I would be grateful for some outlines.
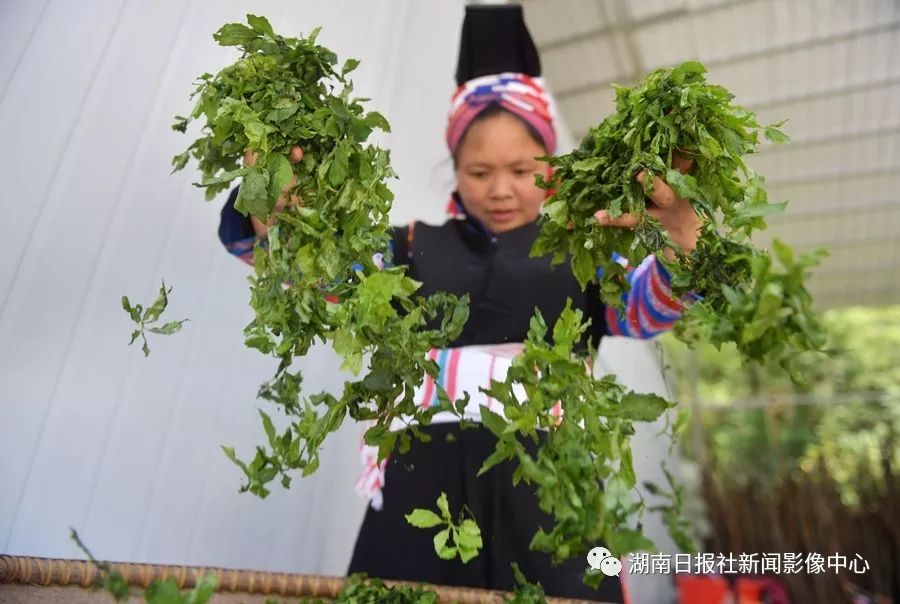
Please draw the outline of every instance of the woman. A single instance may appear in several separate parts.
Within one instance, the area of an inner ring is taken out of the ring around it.
[[[536,222],[547,193],[535,185],[535,174],[550,175],[548,166],[534,158],[556,152],[556,139],[549,97],[539,81],[540,61],[518,6],[468,6],[463,30],[457,79],[459,88],[453,98],[445,137],[454,162],[456,189],[449,204],[454,217],[438,227],[416,222],[393,230],[393,263],[407,265],[411,277],[422,282],[422,295],[443,291],[470,296],[470,317],[463,331],[447,351],[431,351],[441,367],[441,384],[454,383],[457,391],[471,394],[467,416],[478,420],[478,406],[493,404],[478,388],[500,378],[526,335],[535,307],[552,326],[569,299],[593,321],[587,339],[595,347],[604,334],[648,338],[672,326],[683,304],[668,295],[668,275],[652,256],[629,274],[633,285],[624,316],[603,305],[594,285],[582,292],[567,264],[551,267],[549,259],[528,257],[538,231]],[[377,464],[373,450],[363,447],[368,466],[357,488],[373,500],[360,530],[348,572],[363,572],[381,578],[509,590],[515,586],[510,564],[516,561],[528,580],[542,583],[547,595],[622,602],[622,588],[617,576],[604,579],[598,592],[580,583],[586,564],[579,557],[554,568],[548,556],[527,549],[537,527],[551,528],[554,519],[540,510],[533,490],[527,484],[512,485],[513,463],[501,464],[478,478],[477,471],[494,447],[495,437],[484,427],[462,430],[452,416],[439,416],[425,430],[432,438],[427,445],[414,440],[410,451]],[[433,508],[441,491],[447,492],[453,516],[465,505],[480,525],[485,545],[479,556],[464,565],[458,560],[439,560],[434,551],[433,532],[411,527],[403,516],[415,508]],[[658,180],[649,206],[676,243],[688,252],[696,244],[698,220],[689,202]],[[234,210],[235,191],[223,209],[219,235],[229,251],[251,262],[253,243],[266,232],[267,225],[243,217]],[[612,220],[599,211],[597,220],[612,227],[632,227],[636,222],[628,215]],[[435,386],[428,378],[417,395],[426,406]],[[299,160],[302,152],[296,148],[292,159]]]

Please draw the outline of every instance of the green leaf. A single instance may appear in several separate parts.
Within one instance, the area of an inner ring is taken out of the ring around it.
[[[496,436],[501,437],[504,433],[508,423],[498,414],[492,411],[482,404],[479,408],[482,424],[492,432]]]
[[[788,202],[780,202],[782,203],[752,205],[739,207],[737,214],[738,216],[743,218],[766,217],[780,213],[786,208]]]
[[[673,405],[664,399],[654,394],[643,394],[632,392],[628,392],[622,399],[617,415],[631,420],[642,421],[654,421],[660,417],[665,410],[673,406]]]
[[[144,594],[147,604],[183,604],[183,599],[180,591],[177,585],[173,579],[161,580],[158,579],[151,582],[145,590]]]
[[[376,193],[380,198],[386,202],[390,202],[393,201],[394,197],[393,193],[386,186],[381,183],[376,183],[375,188]]]
[[[362,384],[368,389],[374,392],[381,393],[385,393],[390,391],[393,385],[393,377],[390,371],[384,368],[380,368],[373,371],[364,378]]]
[[[779,261],[786,269],[790,269],[794,267],[795,263],[793,251],[791,247],[785,244],[776,238],[772,242],[772,246]]]
[[[690,423],[690,412],[686,409],[681,409],[678,413],[673,428],[673,433],[676,435],[681,435],[685,433]]]
[[[665,181],[677,192],[679,196],[693,199],[702,200],[704,197],[699,188],[696,179],[692,176],[688,174],[683,174],[677,170],[670,169],[666,173]]]
[[[672,71],[671,78],[677,83],[681,83],[686,75],[691,74],[695,74],[697,75],[705,73],[707,71],[705,67],[702,63],[695,61],[688,61],[681,64]]]
[[[724,153],[722,147],[716,139],[710,135],[706,128],[701,124],[696,128],[699,136],[701,152],[709,159],[714,160],[721,156]]]
[[[483,545],[480,529],[475,521],[470,519],[466,519],[460,525],[457,535],[458,546],[462,549],[473,550],[477,553],[477,550],[481,549]],[[466,562],[465,558],[463,561]]]
[[[342,76],[346,76],[349,73],[357,68],[360,63],[360,61],[356,59],[351,58],[346,60],[342,68],[341,72]]]
[[[447,560],[455,558],[457,554],[457,548],[453,546],[446,546],[438,552],[439,557],[443,559],[447,559]]]
[[[619,475],[627,487],[632,488],[636,485],[636,478],[633,463],[633,458],[631,446],[627,446],[622,449],[622,454],[620,462],[620,473]]]
[[[392,131],[386,118],[381,114],[375,111],[371,111],[365,115],[364,121],[370,128],[377,128],[388,133]]]
[[[655,552],[658,551],[656,545],[639,531],[632,529],[622,529],[605,535],[604,540],[614,556],[620,557],[626,554],[641,551]]]
[[[164,335],[171,335],[180,331],[184,323],[188,322],[188,318],[183,320],[168,322],[159,327],[153,327],[145,328],[145,332],[149,332]]]
[[[458,548],[460,559],[464,564],[475,558],[479,554],[477,549],[464,548],[461,544]]]
[[[790,142],[790,137],[780,130],[774,127],[765,127],[765,137],[769,140],[777,144],[784,144]]]
[[[342,123],[351,119],[352,115],[344,100],[339,98],[334,98],[329,101],[329,107],[337,119],[333,121],[336,124]],[[340,136],[336,132],[335,137]]]
[[[449,521],[451,518],[448,507],[447,495],[442,491],[437,501],[437,505],[438,509],[441,513],[441,515],[444,519]]]
[[[145,322],[153,322],[157,320],[167,306],[168,302],[167,294],[169,293],[166,289],[164,281],[163,281],[157,298],[154,302],[144,313],[142,320]]]
[[[453,559],[456,555],[456,548],[454,547],[447,546],[447,542],[449,538],[450,531],[449,527],[437,533],[433,539],[434,548],[439,557],[443,559]]]
[[[333,160],[329,169],[328,176],[330,184],[335,187],[339,187],[347,177],[349,169],[349,161],[346,147],[342,145],[336,148]]]
[[[122,575],[114,571],[108,573],[103,583],[103,587],[118,601],[127,601],[131,596],[131,590],[129,584]]]
[[[371,275],[361,282],[357,289],[357,301],[360,326],[378,327],[384,325],[387,320],[396,314],[390,304],[391,299],[396,295],[402,295],[403,290],[400,278],[395,274],[379,272]]]
[[[357,338],[355,334],[346,326],[336,331],[332,342],[334,350],[343,360],[340,369],[349,371],[357,376],[361,370],[364,345],[364,340]]]
[[[189,152],[184,152],[173,157],[172,161],[173,169],[172,173],[176,172],[183,169],[187,164],[191,157]]]
[[[270,417],[262,410],[258,409],[269,444],[274,448],[277,448],[277,436],[275,427]]]
[[[220,446],[225,454],[230,460],[241,468],[245,473],[250,472],[246,464],[237,458],[234,450],[232,447]]]
[[[465,534],[471,536],[480,536],[481,532],[479,527],[475,521],[471,519],[465,519],[460,525],[460,533]]]
[[[187,126],[190,121],[190,117],[180,116],[175,116],[175,121],[171,126],[173,130],[178,132],[185,133],[187,129]],[[189,156],[186,152],[185,155],[185,162]]]
[[[368,428],[364,434],[364,442],[369,445],[378,445],[390,431],[388,426],[381,424],[377,424]]]
[[[217,583],[217,578],[213,575],[205,575],[198,580],[194,588],[189,591],[185,598],[185,604],[204,604],[210,600],[214,594]]]
[[[263,122],[257,114],[249,111],[245,111],[240,115],[244,130],[244,133],[247,138],[249,147],[252,149],[262,151],[268,151],[268,135],[274,131],[274,127]]]
[[[243,213],[249,213],[261,219],[265,219],[275,204],[275,199],[268,196],[269,173],[254,165],[247,173],[239,190],[235,204],[235,208]]]
[[[443,523],[442,519],[432,511],[424,509],[415,509],[412,513],[405,515],[407,522],[413,526],[419,528],[430,528],[439,525]]]
[[[194,183],[194,186],[201,187],[211,187],[218,185],[228,184],[237,178],[244,176],[248,172],[248,168],[241,168],[234,170],[224,170],[213,176],[204,177],[201,183]]]
[[[496,450],[487,457],[478,471],[477,476],[480,476],[496,465],[512,458],[513,453],[503,448],[498,447]]]
[[[283,155],[276,153],[272,153],[267,156],[266,162],[268,169],[269,180],[267,190],[267,200],[276,199],[282,194],[283,189],[289,184],[293,175],[293,171],[289,160]]]
[[[121,298],[121,303],[123,308],[129,315],[132,320],[139,323],[141,320],[140,314],[137,309],[133,308],[130,303],[128,297],[123,295]],[[134,339],[132,337],[132,342]]]
[[[281,101],[277,102],[273,105],[274,108],[266,114],[267,120],[273,122],[282,122],[290,118],[296,114],[300,107],[299,103],[293,102],[288,99],[282,99]]]
[[[222,46],[246,46],[255,39],[258,38],[259,34],[243,24],[237,23],[233,23],[225,25],[212,36]]]
[[[248,22],[254,31],[263,34],[274,35],[273,27],[265,17],[248,14],[247,17]]]
[[[591,172],[595,170],[600,166],[605,164],[606,160],[601,157],[593,157],[591,158],[577,161],[572,164],[572,169],[576,172]]]

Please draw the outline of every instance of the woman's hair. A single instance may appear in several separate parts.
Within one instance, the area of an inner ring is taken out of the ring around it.
[[[496,103],[492,103],[479,113],[466,128],[461,137],[455,151],[452,155],[453,166],[456,170],[459,151],[462,147],[468,132],[474,124],[499,115],[504,114],[510,115],[520,122],[526,129],[529,135],[540,147],[546,151],[546,144],[537,130],[528,122],[513,112]]]

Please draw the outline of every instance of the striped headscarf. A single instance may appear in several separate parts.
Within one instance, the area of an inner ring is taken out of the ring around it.
[[[518,73],[506,73],[478,77],[467,81],[460,86],[452,97],[446,134],[446,141],[451,153],[454,153],[467,128],[479,114],[490,106],[496,104],[520,117],[535,129],[542,139],[548,153],[553,154],[556,148],[556,134],[554,124],[554,114],[551,97],[542,84],[541,79]]]

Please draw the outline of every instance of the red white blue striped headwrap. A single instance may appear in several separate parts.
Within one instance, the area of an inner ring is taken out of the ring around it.
[[[479,114],[493,104],[497,104],[519,116],[535,129],[541,137],[548,154],[554,154],[556,147],[556,134],[554,124],[554,114],[551,97],[542,84],[541,79],[518,73],[504,73],[471,79],[460,86],[452,97],[446,134],[446,141],[451,153],[454,153],[467,128]]]

